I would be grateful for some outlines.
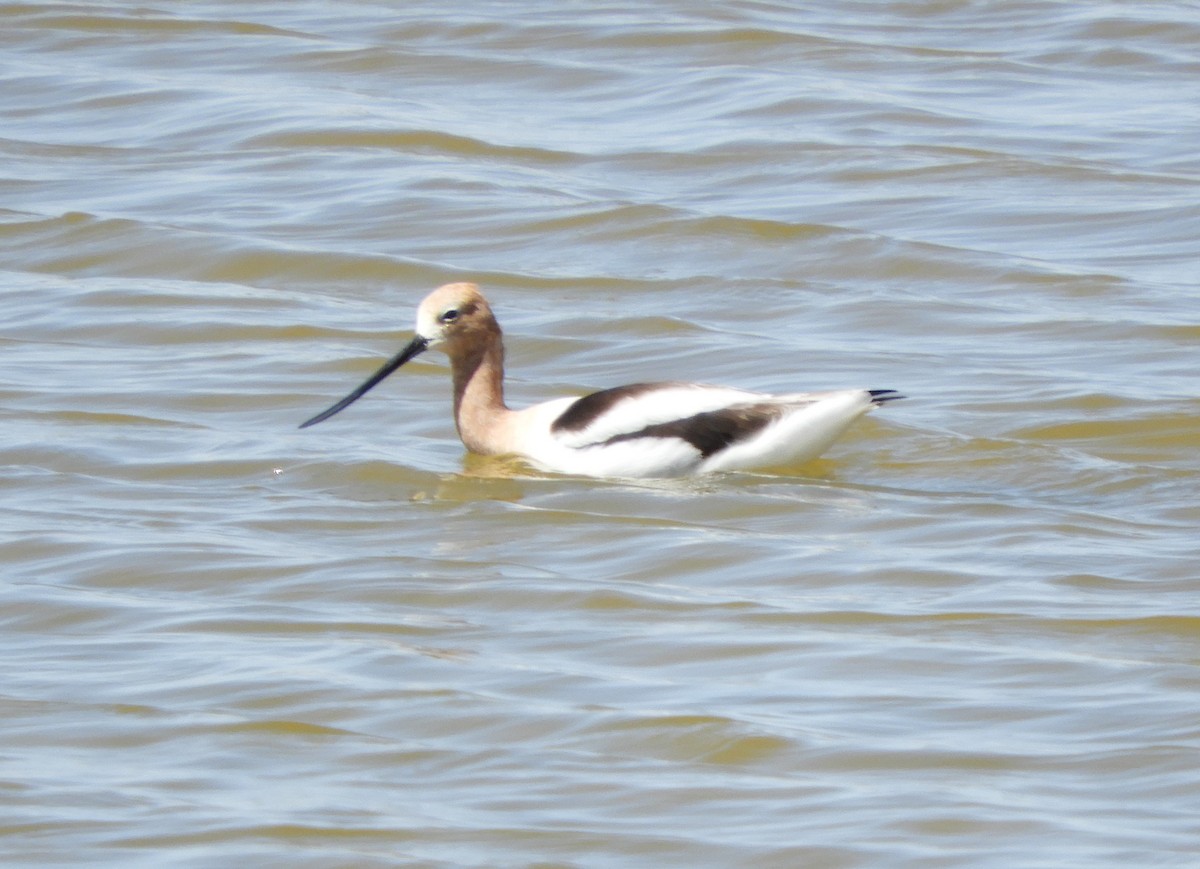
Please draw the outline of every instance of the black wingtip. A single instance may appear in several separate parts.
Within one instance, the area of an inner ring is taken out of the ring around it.
[[[877,389],[868,391],[871,396],[871,402],[877,406],[890,401],[903,399],[907,397],[892,389]]]

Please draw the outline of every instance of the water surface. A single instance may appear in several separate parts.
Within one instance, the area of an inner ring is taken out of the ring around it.
[[[118,2],[0,4],[0,417],[0,616],[0,849],[5,865],[992,867],[1193,866],[1200,829],[1200,626],[1196,240],[1200,235],[1200,15],[1190,3],[593,3],[200,2],[151,6]],[[911,397],[862,422],[821,461],[783,474],[635,483],[544,476],[511,462],[466,457],[454,435],[444,361],[428,353],[337,419],[300,433],[294,426],[345,393],[406,340],[418,299],[446,280],[478,280],[491,296],[509,338],[510,398],[515,405],[651,377],[698,379],[756,389],[899,388]]]

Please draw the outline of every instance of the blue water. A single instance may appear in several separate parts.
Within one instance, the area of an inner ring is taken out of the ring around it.
[[[0,349],[0,492],[0,854],[5,865],[993,867],[1193,866],[1198,835],[1198,560],[1197,237],[1200,16],[1192,4],[926,3],[773,4],[312,4],[199,1],[182,6],[40,3],[0,7]],[[909,396],[864,420],[822,460],[791,473],[638,484],[541,476],[518,463],[468,457],[454,435],[445,362],[428,353],[336,419],[301,433],[295,426],[345,393],[407,340],[419,298],[450,279],[482,283],[507,331],[510,397],[516,405],[652,377],[696,379],[756,389],[899,388]]]

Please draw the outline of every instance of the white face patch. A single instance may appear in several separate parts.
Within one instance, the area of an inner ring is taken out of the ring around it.
[[[440,309],[423,306],[418,309],[416,327],[416,333],[427,340],[430,347],[434,347],[443,342],[445,337],[446,325],[440,321]]]

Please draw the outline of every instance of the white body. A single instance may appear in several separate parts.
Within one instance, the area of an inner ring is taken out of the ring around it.
[[[870,391],[857,389],[811,394],[770,395],[712,386],[672,384],[620,402],[583,431],[564,433],[552,431],[552,423],[577,400],[573,398],[557,399],[514,412],[514,439],[510,449],[546,471],[575,475],[610,477],[666,477],[800,464],[822,455],[857,419],[874,407]],[[646,436],[607,442],[611,438],[642,430],[649,426],[736,406],[759,405],[769,402],[782,405],[783,415],[749,437],[708,456],[682,437]]]

